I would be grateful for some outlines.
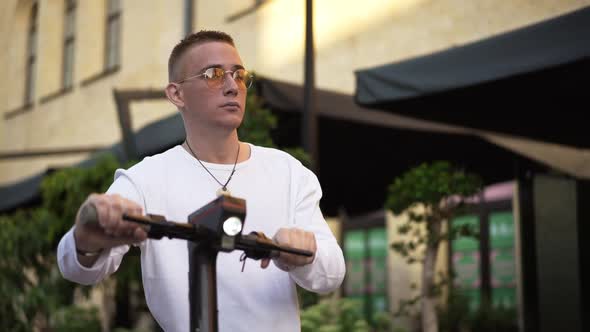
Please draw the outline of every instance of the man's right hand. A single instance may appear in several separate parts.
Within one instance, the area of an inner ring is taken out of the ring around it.
[[[95,252],[121,245],[128,245],[141,242],[147,238],[147,233],[143,226],[136,223],[124,221],[122,218],[123,214],[131,214],[142,215],[142,208],[137,204],[116,194],[111,195],[107,194],[91,194],[81,206],[77,214],[75,223],[74,236],[77,249],[84,252]],[[96,211],[97,220],[91,220],[93,213],[87,213],[92,210],[92,206]],[[85,259],[91,257],[84,257],[86,262],[89,263],[96,261],[97,257],[93,259]]]

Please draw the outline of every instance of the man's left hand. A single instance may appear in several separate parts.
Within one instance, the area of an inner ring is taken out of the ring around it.
[[[280,269],[287,272],[298,266],[303,266],[311,263],[314,259],[317,247],[314,233],[295,228],[281,228],[272,239],[278,244],[298,249],[311,251],[314,256],[308,257],[281,252],[278,258],[273,258],[274,264]],[[270,259],[263,259],[260,266],[263,268],[269,267]]]

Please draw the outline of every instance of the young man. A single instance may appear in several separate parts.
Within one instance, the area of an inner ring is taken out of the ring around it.
[[[106,193],[90,195],[81,207],[73,227],[62,239],[58,247],[58,264],[65,278],[83,284],[94,284],[116,271],[130,244],[137,244],[141,249],[142,274],[147,303],[154,317],[165,331],[187,331],[189,327],[188,272],[188,252],[186,241],[173,239],[151,240],[140,226],[121,220],[122,213],[138,214],[145,213],[162,215],[174,221],[186,221],[188,215],[223,193],[246,199],[247,215],[243,232],[260,231],[273,236],[278,243],[311,251],[315,254],[310,258],[282,254],[270,264],[268,260],[262,261],[261,266],[247,263],[243,272],[239,260],[240,252],[220,253],[217,261],[219,331],[300,331],[300,323],[295,283],[309,290],[322,293],[333,291],[339,287],[346,272],[342,252],[326,223],[319,208],[321,188],[314,174],[289,155],[278,150],[259,147],[238,140],[237,130],[244,116],[247,89],[251,81],[230,36],[222,32],[202,31],[184,38],[172,51],[169,61],[169,83],[166,88],[166,96],[181,112],[186,132],[186,142],[161,154],[146,158],[128,170],[117,170],[114,182]],[[83,224],[85,205],[96,206],[100,227],[93,228]]]

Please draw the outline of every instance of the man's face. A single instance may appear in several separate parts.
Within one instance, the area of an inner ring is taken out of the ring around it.
[[[180,90],[183,96],[185,117],[190,117],[197,126],[218,127],[228,129],[235,129],[240,125],[244,115],[247,90],[242,87],[232,78],[231,74],[225,74],[223,83],[217,86],[213,85],[202,76],[190,79],[180,84]],[[237,50],[232,46],[223,42],[205,42],[205,43],[194,46],[183,55],[180,62],[181,68],[181,80],[204,72],[208,68],[214,67],[229,71],[244,68]]]

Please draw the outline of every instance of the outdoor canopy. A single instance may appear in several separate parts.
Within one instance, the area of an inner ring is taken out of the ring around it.
[[[565,112],[572,110],[587,110],[586,94],[590,81],[590,6],[579,10],[519,29],[485,39],[432,54],[356,72],[356,102],[363,107],[381,109],[416,118],[460,126],[475,134],[474,129],[503,134],[582,149],[577,151],[587,154],[586,148],[590,148],[590,137],[587,133],[585,117],[582,112]]]

